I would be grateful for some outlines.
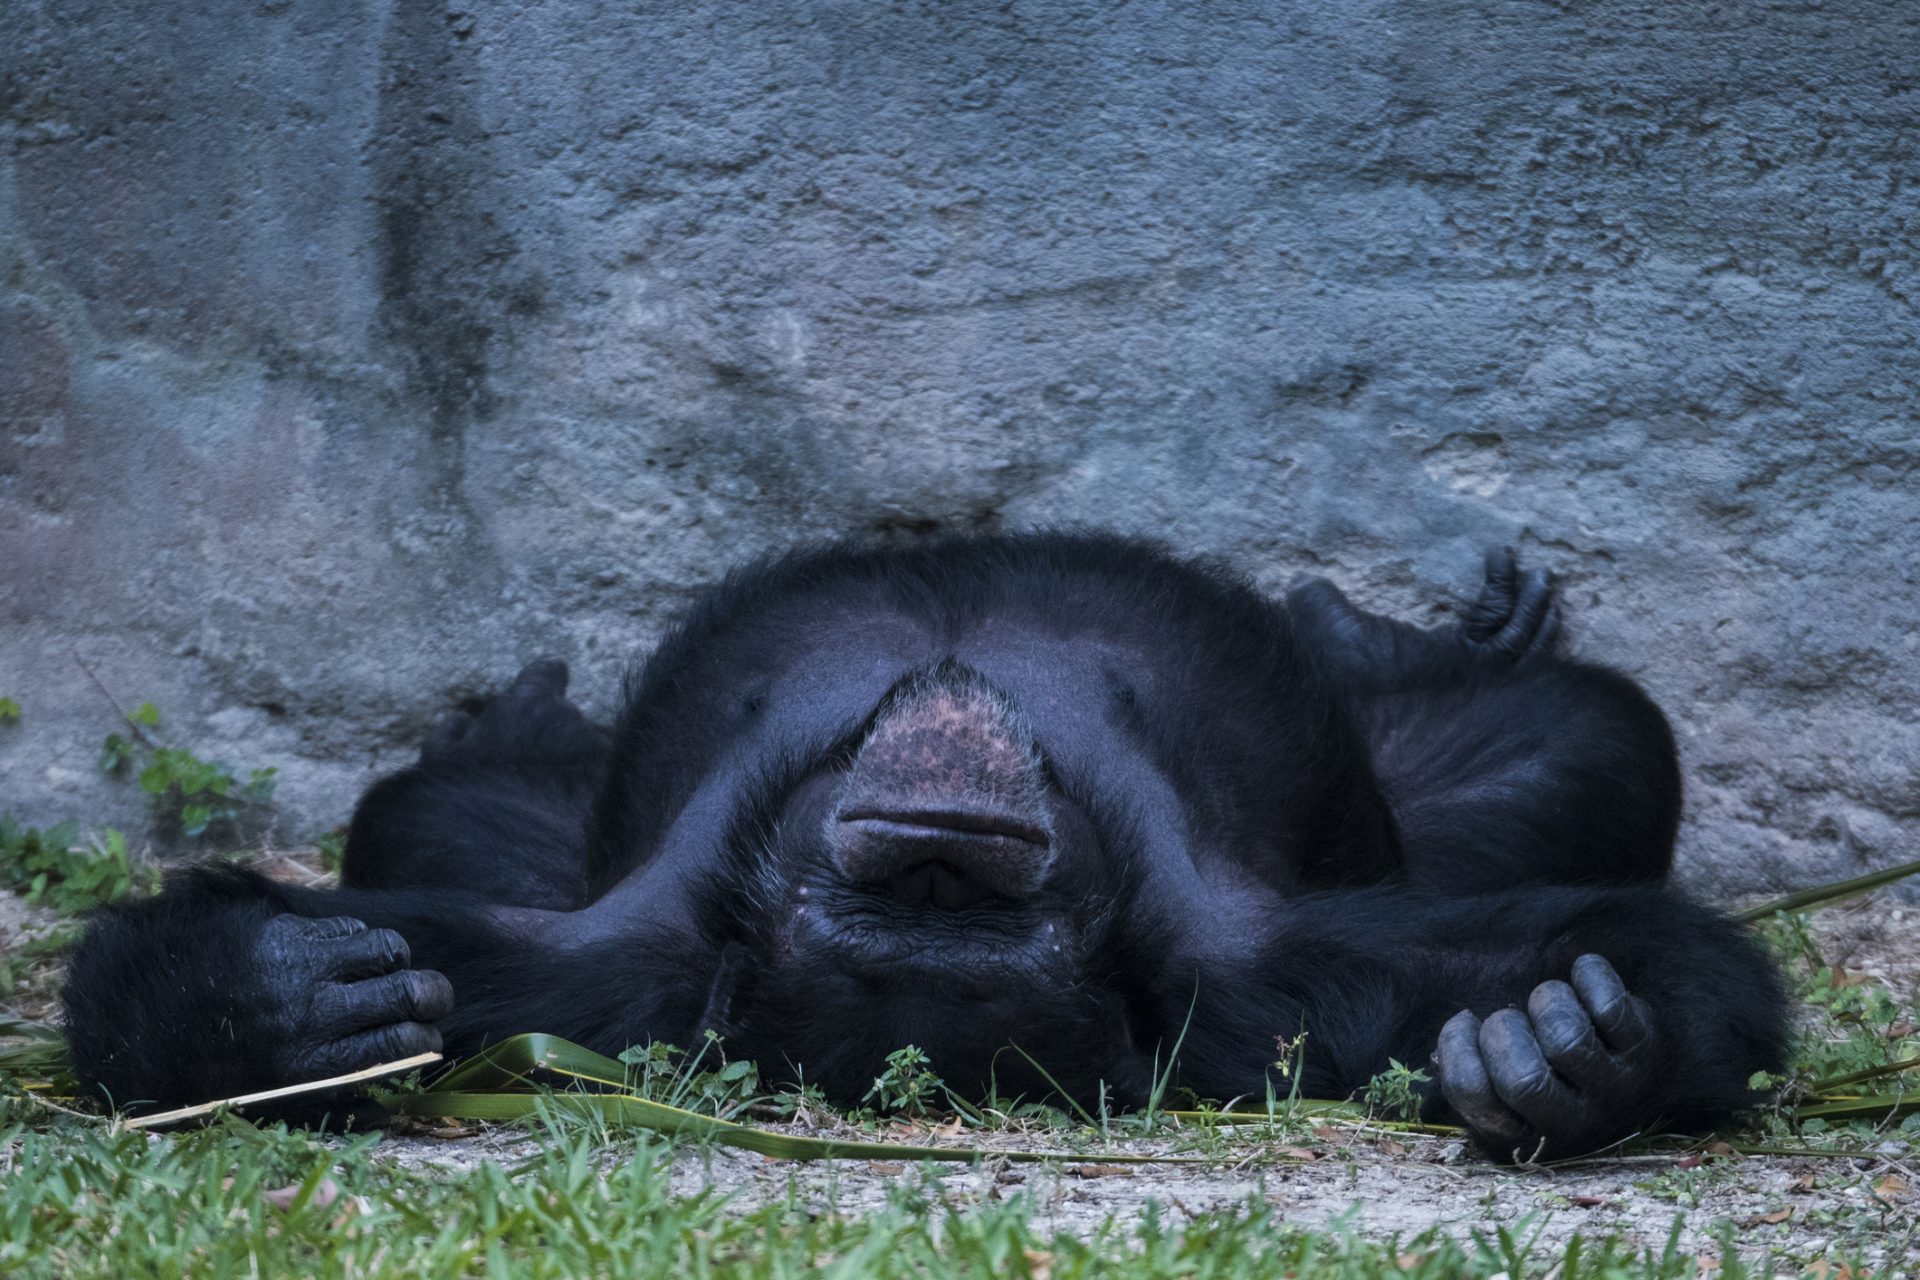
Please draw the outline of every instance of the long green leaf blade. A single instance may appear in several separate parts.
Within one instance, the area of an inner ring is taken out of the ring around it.
[[[1797,910],[1805,907],[1822,905],[1868,891],[1920,873],[1920,859],[1886,868],[1858,877],[1809,888],[1734,914],[1731,918],[1742,923],[1750,923],[1768,918],[1778,912]]]

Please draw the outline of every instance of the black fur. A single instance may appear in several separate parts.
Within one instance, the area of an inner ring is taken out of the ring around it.
[[[355,814],[340,891],[298,891],[233,871],[185,876],[155,900],[102,914],[76,953],[66,997],[80,1074],[121,1104],[171,1105],[328,1074],[435,1044],[461,1054],[521,1030],[548,1030],[610,1053],[651,1038],[689,1044],[710,1027],[777,1078],[797,1071],[845,1101],[860,1097],[887,1051],[914,1042],[959,1090],[1049,1091],[1029,1058],[1079,1098],[1139,1099],[1182,1030],[1178,1083],[1208,1097],[1265,1095],[1279,1040],[1303,1033],[1306,1093],[1349,1094],[1395,1059],[1419,1066],[1444,1042],[1428,1114],[1462,1117],[1498,1155],[1578,1151],[1654,1124],[1707,1127],[1748,1102],[1747,1076],[1781,1064],[1785,1004],[1774,972],[1742,931],[1664,888],[1679,809],[1680,775],[1665,718],[1628,679],[1564,656],[1550,581],[1495,552],[1461,626],[1422,631],[1361,612],[1317,579],[1272,602],[1223,571],[1115,538],[1045,534],[888,549],[831,546],[748,567],[705,596],[633,678],[611,735],[588,725],[564,697],[565,667],[536,662],[478,715],[455,714],[432,735],[417,766],[374,785]],[[326,926],[270,928],[281,915],[326,919]]]

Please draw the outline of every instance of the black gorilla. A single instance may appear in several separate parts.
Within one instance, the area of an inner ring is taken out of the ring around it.
[[[1749,1073],[1781,1066],[1785,1001],[1766,959],[1736,926],[1665,888],[1681,793],[1673,741],[1662,715],[1627,678],[1557,654],[1558,615],[1546,576],[1492,553],[1483,590],[1458,626],[1425,631],[1358,611],[1321,579],[1272,602],[1224,572],[1116,538],[1041,533],[897,549],[830,546],[746,568],[701,599],[635,676],[610,736],[565,701],[565,666],[537,661],[476,715],[455,714],[429,737],[418,765],[374,785],[354,816],[340,891],[301,891],[238,872],[201,872],[96,921],[75,956],[65,1000],[79,1072],[119,1103],[168,1105],[326,1076],[435,1047],[460,1055],[519,1031],[546,1030],[610,1053],[652,1039],[691,1044],[709,1027],[776,1077],[801,1072],[839,1100],[859,1099],[886,1053],[911,1042],[960,1090],[1049,1093],[1029,1058],[1072,1094],[1138,1100],[1179,1036],[1178,1083],[1205,1097],[1265,1096],[1278,1039],[1304,1036],[1304,1092],[1345,1096],[1396,1059],[1437,1067],[1428,1115],[1460,1120],[1495,1154],[1573,1154],[1657,1125],[1709,1127],[1749,1100]]]

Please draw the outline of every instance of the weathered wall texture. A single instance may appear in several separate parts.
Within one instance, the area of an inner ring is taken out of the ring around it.
[[[367,778],[402,761],[432,715],[547,650],[571,658],[586,702],[607,710],[622,666],[720,565],[800,535],[1105,522],[1227,557],[1274,587],[1305,568],[1330,574],[1368,602],[1430,618],[1471,583],[1481,545],[1506,540],[1562,574],[1580,647],[1644,678],[1678,722],[1692,785],[1687,863],[1698,884],[1755,888],[1915,856],[1920,809],[1920,7],[1878,0],[1674,4],[1667,0],[1262,0],[1219,4],[505,3],[467,8],[341,0],[71,5],[15,0],[0,51],[0,683],[25,716],[0,732],[0,813],[137,822],[136,791],[93,770],[112,712],[78,658],[123,702],[157,701],[177,742],[243,765],[279,764],[283,838],[337,823]]]

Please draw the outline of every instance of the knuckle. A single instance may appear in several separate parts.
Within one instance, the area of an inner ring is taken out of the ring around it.
[[[1501,1094],[1512,1099],[1527,1101],[1544,1097],[1552,1091],[1555,1083],[1551,1074],[1540,1067],[1529,1064],[1525,1066],[1515,1067],[1508,1065],[1504,1070],[1499,1066],[1494,1067]]]
[[[369,941],[373,944],[376,953],[382,962],[396,968],[405,967],[410,959],[410,950],[404,938],[395,931],[388,929],[376,929],[369,934]]]
[[[431,1020],[451,998],[450,985],[443,975],[431,970],[408,970],[405,974],[406,993],[408,1001],[415,1012]]]
[[[1577,999],[1571,985],[1559,979],[1551,979],[1537,985],[1529,996],[1529,1009],[1534,1009],[1566,1004]]]

